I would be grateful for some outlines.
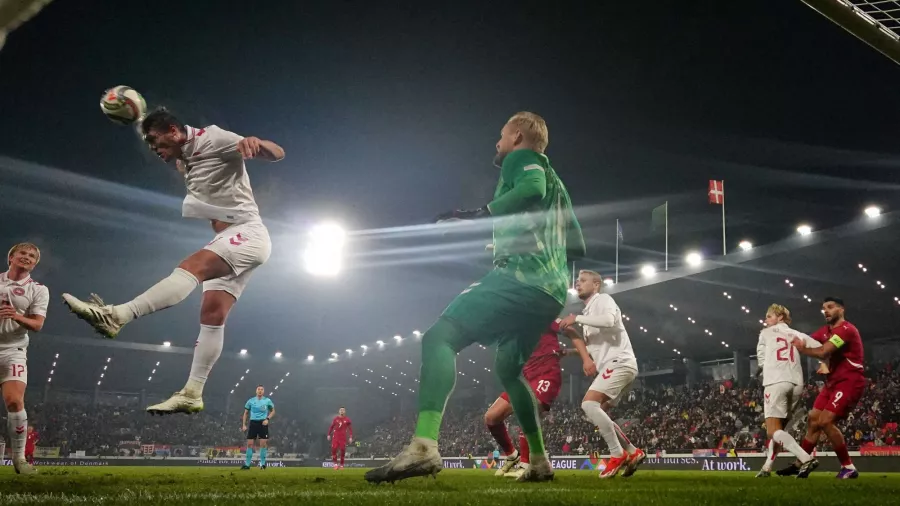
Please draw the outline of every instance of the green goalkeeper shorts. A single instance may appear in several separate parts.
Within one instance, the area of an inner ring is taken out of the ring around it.
[[[521,283],[513,277],[512,273],[503,268],[495,268],[479,281],[471,285],[453,300],[445,310],[441,317],[453,321],[462,332],[463,345],[478,343],[485,345],[507,346],[516,342],[521,342],[526,360],[540,339],[541,335],[558,316],[563,306],[552,296],[534,287]]]

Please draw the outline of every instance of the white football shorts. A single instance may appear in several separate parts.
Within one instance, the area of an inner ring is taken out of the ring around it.
[[[10,381],[18,381],[27,384],[27,371],[26,350],[23,348],[9,348],[7,349],[0,349],[0,384]]]
[[[615,406],[618,402],[619,398],[625,396],[630,391],[632,384],[638,373],[637,369],[627,363],[623,364],[619,364],[614,361],[606,363],[602,368],[598,368],[598,373],[594,380],[589,388],[591,390],[603,393],[610,399],[610,405]]]
[[[203,285],[203,291],[218,290],[226,291],[238,299],[246,286],[254,270],[267,261],[271,253],[271,241],[266,227],[262,222],[257,221],[233,225],[219,233],[204,249],[211,251],[223,259],[232,269],[233,273],[223,277],[205,281]]]
[[[803,389],[803,385],[795,385],[789,382],[779,382],[764,387],[764,416],[767,418],[789,419],[799,406],[801,396]]]

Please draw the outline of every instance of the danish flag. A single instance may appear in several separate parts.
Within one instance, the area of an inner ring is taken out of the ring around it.
[[[724,205],[724,181],[709,180],[709,186],[708,195],[710,204],[715,204]]]

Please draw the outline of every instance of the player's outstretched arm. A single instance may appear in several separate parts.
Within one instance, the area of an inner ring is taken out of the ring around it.
[[[839,348],[832,340],[828,340],[819,347],[808,347],[806,341],[799,337],[794,337],[792,343],[799,353],[822,360],[828,359],[833,352]]]
[[[546,191],[546,178],[543,168],[530,170],[522,170],[514,176],[512,189],[490,203],[486,207],[492,216],[502,216],[527,211],[537,202],[544,198]]]
[[[256,137],[250,136],[242,139],[238,142],[237,149],[245,159],[263,158],[263,159],[274,162],[282,160],[285,156],[285,152],[283,148],[272,141],[260,139]]]

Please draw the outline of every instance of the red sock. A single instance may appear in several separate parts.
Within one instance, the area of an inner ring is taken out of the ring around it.
[[[846,444],[842,444],[839,446],[835,446],[834,450],[843,468],[847,466],[852,465],[852,463]]]
[[[634,447],[633,445],[624,433],[618,424],[614,424],[614,427],[618,436],[621,441],[624,441],[625,444],[621,445],[624,451],[628,448]],[[636,446],[634,450],[631,451],[636,451]]]
[[[494,438],[499,445],[502,452],[506,455],[512,454],[515,450],[505,423],[501,423],[496,425],[488,425],[487,427]]]
[[[809,454],[812,454],[815,449],[816,445],[816,442],[811,442],[805,438],[800,443],[801,448]]]
[[[527,442],[527,438],[525,437],[524,433],[520,432],[519,437],[519,443],[520,447],[519,451],[520,455],[520,463],[529,463],[529,447]]]
[[[340,465],[343,466],[344,464],[345,454],[345,450],[343,447],[341,450],[340,461]]]

